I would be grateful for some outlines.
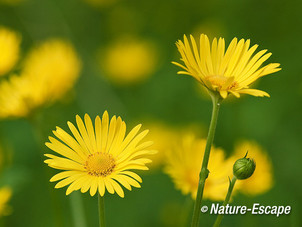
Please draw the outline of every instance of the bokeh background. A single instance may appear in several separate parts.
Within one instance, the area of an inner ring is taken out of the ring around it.
[[[0,0],[0,25],[15,31],[22,37],[19,60],[13,69],[1,78],[1,82],[22,68],[22,60],[33,47],[46,40],[53,38],[68,40],[74,47],[81,62],[81,69],[77,82],[61,99],[39,110],[35,117],[35,123],[27,118],[1,119],[0,124],[1,165],[0,186],[9,186],[13,192],[7,204],[9,212],[1,218],[1,225],[10,227],[77,226],[73,223],[70,198],[65,196],[65,189],[54,189],[54,183],[49,182],[50,176],[57,172],[48,168],[43,162],[43,154],[50,151],[44,144],[53,129],[57,126],[67,129],[66,121],[75,122],[75,114],[82,116],[88,112],[93,118],[107,110],[111,116],[116,114],[122,117],[130,127],[140,123],[146,128],[152,128],[159,124],[178,132],[192,126],[199,136],[205,136],[211,113],[211,101],[200,89],[192,78],[176,75],[178,68],[169,62],[180,59],[174,43],[185,34],[195,34],[206,33],[210,38],[223,36],[228,44],[233,37],[250,38],[252,44],[259,44],[261,49],[267,49],[273,53],[269,61],[281,63],[282,71],[261,79],[257,84],[257,88],[267,91],[272,98],[258,98],[246,95],[239,99],[232,98],[222,104],[215,140],[215,146],[223,147],[228,156],[233,152],[236,141],[243,139],[257,141],[267,152],[273,167],[273,185],[269,191],[255,196],[249,196],[239,193],[233,197],[233,205],[251,205],[256,202],[265,205],[289,205],[293,208],[291,214],[278,217],[271,215],[240,215],[226,216],[223,220],[222,226],[301,226],[302,200],[302,164],[301,142],[302,134],[302,88],[301,69],[302,36],[301,1],[261,0],[231,1],[155,0],[151,1],[93,0]],[[154,164],[147,173],[140,173],[143,178],[142,188],[127,192],[123,200],[116,195],[105,194],[107,226],[186,226],[186,218],[191,216],[191,197],[176,190],[170,178],[162,171],[162,167]],[[87,226],[98,226],[97,199],[86,193],[82,195],[87,222]],[[202,219],[206,226],[211,226],[215,219],[215,215],[203,214]],[[167,144],[175,142],[175,138],[163,140]],[[157,138],[164,138],[160,133],[164,130],[158,130]],[[204,203],[210,205],[212,201],[208,200]]]

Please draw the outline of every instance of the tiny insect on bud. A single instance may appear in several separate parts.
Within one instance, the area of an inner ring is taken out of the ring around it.
[[[245,157],[242,158],[237,160],[234,164],[233,167],[233,173],[236,178],[240,180],[246,179],[250,177],[251,177],[255,170],[256,166],[256,164],[254,160],[249,158],[246,158],[247,154],[247,152],[245,156]]]

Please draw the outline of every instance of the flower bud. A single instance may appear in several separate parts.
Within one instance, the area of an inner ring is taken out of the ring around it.
[[[246,154],[244,158],[239,159],[234,163],[233,168],[233,173],[236,178],[241,180],[249,178],[254,173],[256,166],[256,164],[254,160],[249,158],[246,158],[247,154]]]

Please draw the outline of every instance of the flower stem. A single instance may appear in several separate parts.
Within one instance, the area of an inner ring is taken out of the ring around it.
[[[105,222],[104,207],[104,197],[103,197],[99,195],[98,196],[98,202],[99,218],[99,226],[101,227],[105,227]]]
[[[196,199],[194,207],[193,216],[191,226],[193,227],[197,227],[199,223],[201,205],[204,187],[205,186],[205,182],[208,176],[209,172],[207,168],[209,160],[211,148],[214,138],[215,132],[218,116],[220,105],[221,98],[219,94],[217,93],[210,93],[212,99],[213,107],[211,120],[208,133],[207,141],[204,154],[201,170],[199,176],[199,181]]]
[[[72,213],[74,221],[74,226],[77,227],[85,227],[87,226],[86,223],[84,212],[83,204],[82,199],[80,192],[76,191],[72,193],[71,193],[70,197],[70,201],[72,210]]]
[[[232,179],[230,182],[228,190],[227,195],[223,203],[223,206],[226,206],[228,204],[231,197],[232,192],[236,181],[237,179],[234,175]],[[221,215],[220,213],[217,217],[213,227],[219,227],[223,217],[222,213]]]

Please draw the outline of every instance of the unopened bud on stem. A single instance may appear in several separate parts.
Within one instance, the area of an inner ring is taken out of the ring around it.
[[[240,180],[246,179],[250,177],[254,173],[256,166],[256,164],[254,160],[249,158],[246,158],[247,154],[246,152],[246,154],[243,158],[239,159],[234,163],[233,168],[233,173],[236,178]]]

